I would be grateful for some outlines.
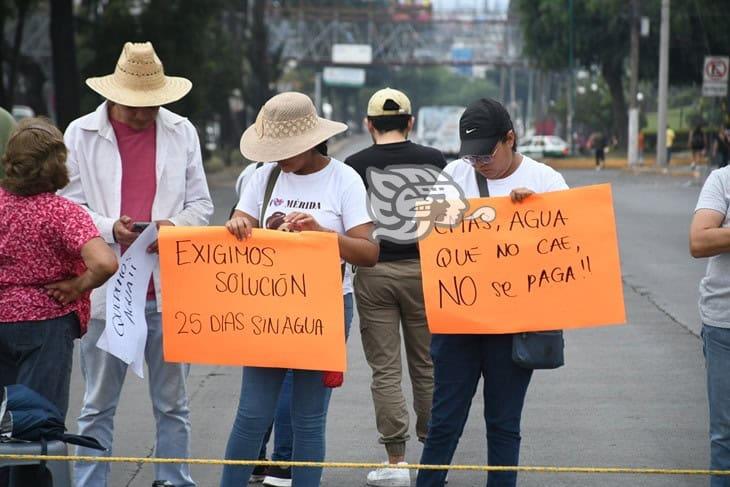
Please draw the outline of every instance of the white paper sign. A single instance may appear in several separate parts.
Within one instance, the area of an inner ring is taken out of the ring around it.
[[[144,354],[147,335],[147,325],[145,315],[146,298],[153,269],[159,258],[157,254],[148,253],[147,249],[157,238],[157,226],[151,223],[140,235],[121,257],[118,270],[108,283],[106,294],[106,326],[97,343],[97,347],[110,353],[131,366],[133,372],[143,379]]]

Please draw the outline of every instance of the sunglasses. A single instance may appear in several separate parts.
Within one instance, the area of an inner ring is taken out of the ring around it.
[[[496,153],[499,148],[499,142],[491,154],[481,155],[466,155],[461,158],[474,167],[479,166],[486,165],[490,163],[494,160]]]

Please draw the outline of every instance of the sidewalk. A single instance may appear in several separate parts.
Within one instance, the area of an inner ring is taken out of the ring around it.
[[[622,169],[637,174],[663,174],[684,177],[692,177],[699,179],[705,174],[709,172],[706,164],[698,166],[694,171],[691,167],[691,156],[689,152],[684,151],[672,155],[669,166],[665,167],[658,166],[654,155],[645,154],[642,163],[636,166],[629,166],[627,158],[623,155],[607,156],[604,168],[609,169]],[[554,158],[543,158],[542,161],[556,169],[576,169],[595,170],[595,159],[591,156],[586,157]]]

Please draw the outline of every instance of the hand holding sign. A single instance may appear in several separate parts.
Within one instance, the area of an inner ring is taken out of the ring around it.
[[[515,205],[508,197],[471,200],[471,207],[492,206],[496,211],[495,219],[486,223],[482,218],[465,218],[460,224],[447,228],[437,228],[420,243],[424,295],[428,322],[432,333],[508,333],[562,329],[624,323],[625,317],[620,266],[610,186],[600,185],[558,192],[532,195]]]
[[[159,239],[164,302],[163,311],[163,340],[165,361],[229,365],[243,365],[317,370],[344,371],[346,367],[341,270],[337,234],[317,232],[290,233],[270,230],[253,229],[249,238],[240,241],[224,227],[163,227]]]

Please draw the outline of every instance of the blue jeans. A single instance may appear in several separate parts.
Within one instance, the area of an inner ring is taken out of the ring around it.
[[[257,459],[266,433],[273,421],[277,402],[287,369],[254,367],[244,367],[240,399],[237,413],[228,442],[225,455],[225,459]],[[325,453],[325,436],[326,412],[331,389],[324,387],[322,380],[322,371],[293,370],[292,405],[291,411],[294,435],[292,456],[295,460],[312,461],[323,461]],[[253,469],[251,466],[244,467],[224,466],[220,487],[240,487],[246,485]],[[293,468],[293,484],[302,487],[315,487],[319,485],[322,468]]]
[[[60,317],[38,321],[0,323],[0,386],[23,384],[42,395],[57,407],[64,419],[68,408],[70,383],[72,368],[74,341],[80,335],[80,325],[76,313],[71,313]]]
[[[284,461],[291,460],[292,456],[292,446],[293,436],[291,418],[292,381],[293,376],[290,370],[286,375],[284,380],[277,405],[276,415],[274,422],[274,450],[272,454],[272,460],[279,461]],[[353,296],[351,292],[343,296],[344,302],[344,317],[346,338],[349,337],[350,327],[353,315]],[[268,439],[268,434],[261,453],[259,458],[265,458],[265,450]]]
[[[487,460],[489,465],[504,466],[517,465],[519,458],[521,414],[527,389],[532,375],[532,370],[522,368],[514,364],[511,357],[512,335],[455,335],[433,334],[431,344],[431,352],[434,368],[434,392],[429,430],[420,462],[424,464],[450,464],[467,419],[473,397],[476,391],[480,378],[484,376],[484,412],[487,434]],[[443,487],[447,471],[419,470],[416,487]],[[516,485],[516,472],[489,472],[487,487],[512,487]]]
[[[711,457],[710,468],[718,470],[730,470],[730,373],[730,329],[703,325],[701,334],[703,341],[703,351],[706,362],[708,398],[709,406],[709,421],[710,451]],[[730,476],[713,476],[710,481],[711,487],[730,487]]]
[[[321,372],[314,371],[251,367],[244,367],[240,399],[237,413],[227,445],[225,459],[253,459],[265,457],[265,447],[275,418],[275,445],[272,459],[279,461],[294,460],[305,461],[323,461],[325,452],[325,437],[326,415],[332,389],[323,386]],[[247,483],[254,467],[225,466],[223,472],[220,487],[239,487]],[[292,482],[298,487],[319,487],[322,468],[292,468]],[[345,333],[347,338],[353,314],[352,294],[344,294]]]
[[[145,314],[148,327],[145,355],[148,371],[149,389],[156,426],[155,456],[163,458],[188,458],[190,453],[190,424],[186,380],[190,365],[165,362],[163,357],[161,315],[156,310],[156,302],[152,300],[146,303]],[[109,451],[103,452],[82,447],[77,448],[77,455],[112,455],[114,419],[128,365],[95,345],[105,326],[104,320],[91,320],[87,334],[81,340],[80,366],[85,382],[84,402],[78,419],[79,434],[93,436]],[[74,468],[76,487],[97,487],[106,486],[110,463],[76,462]],[[155,464],[155,479],[168,480],[178,487],[195,487],[187,464]]]
[[[15,384],[22,384],[39,393],[56,406],[64,419],[68,409],[70,381],[72,370],[74,340],[80,336],[80,326],[77,314],[71,313],[60,317],[37,321],[0,323],[0,387]],[[40,468],[36,465],[26,465],[0,468],[0,487],[34,485],[38,482],[37,477]]]

